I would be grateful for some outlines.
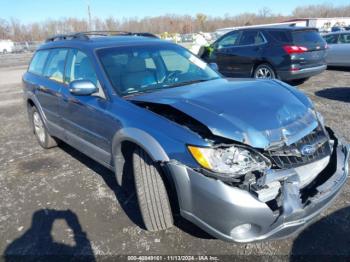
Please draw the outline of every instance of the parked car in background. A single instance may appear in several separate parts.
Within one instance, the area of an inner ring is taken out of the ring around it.
[[[326,43],[322,38],[316,29],[311,28],[287,26],[274,26],[272,27],[261,27],[241,29],[232,31],[224,35],[214,42],[201,57],[208,62],[215,62],[218,66],[220,72],[227,77],[236,77],[277,78],[285,81],[298,80],[305,80],[310,77],[318,74],[326,69]]]
[[[189,43],[194,41],[194,34],[182,34],[181,37],[181,42],[185,43]]]
[[[67,36],[59,36],[51,38],[37,50],[23,79],[25,98],[32,130],[41,146],[46,149],[57,145],[57,141],[64,141],[115,172],[116,179],[120,186],[127,185],[126,181],[134,181],[139,207],[146,228],[151,231],[165,230],[173,225],[173,214],[178,213],[214,236],[227,241],[246,242],[284,237],[303,228],[333,201],[347,181],[349,148],[339,140],[331,129],[325,126],[322,116],[316,111],[310,99],[297,89],[277,80],[225,79],[206,63],[181,46],[152,37],[143,37],[132,34],[112,35],[86,32]]]
[[[328,52],[326,59],[327,65],[332,66],[339,66],[350,67],[350,31],[341,31],[339,32],[335,32],[323,35],[323,37],[326,41],[329,47]]]
[[[15,42],[14,44],[13,53],[21,53],[30,51],[30,47],[29,42],[23,41],[25,42]]]
[[[24,52],[24,46],[19,42],[15,42],[14,45],[12,52],[15,53],[20,53]]]
[[[0,40],[0,53],[4,54],[13,52],[14,46],[14,42],[10,40]]]

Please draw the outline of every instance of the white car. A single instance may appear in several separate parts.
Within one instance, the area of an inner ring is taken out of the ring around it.
[[[327,65],[332,66],[340,66],[349,67],[350,65],[350,31],[338,31],[340,32],[335,32],[324,35],[323,36],[323,37],[326,41],[329,47],[328,52],[326,59]]]
[[[14,42],[10,40],[0,40],[0,53],[4,54],[9,53],[11,53],[13,51],[14,47]]]

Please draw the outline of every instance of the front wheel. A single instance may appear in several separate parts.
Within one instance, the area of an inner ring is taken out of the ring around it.
[[[254,78],[259,79],[275,79],[276,77],[276,75],[273,69],[270,65],[266,64],[262,64],[258,66],[255,69],[253,74]]]
[[[173,218],[170,203],[163,179],[162,178],[160,169],[152,160],[143,149],[137,147],[133,153],[133,168],[135,184],[138,202],[140,210],[146,229],[150,231],[160,231],[172,227],[173,223]]]
[[[40,114],[35,106],[34,105],[31,109],[31,118],[33,130],[34,134],[38,141],[41,147],[48,149],[58,145],[57,144],[56,140],[52,137],[51,137],[46,128]]]

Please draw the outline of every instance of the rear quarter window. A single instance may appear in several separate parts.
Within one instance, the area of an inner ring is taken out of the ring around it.
[[[269,31],[269,33],[274,39],[282,43],[291,43],[292,41],[290,33],[286,31],[278,30],[273,30]]]
[[[44,50],[40,51],[37,51],[34,56],[32,60],[28,69],[28,72],[33,73],[39,75],[43,75],[44,68],[49,52],[48,50]]]

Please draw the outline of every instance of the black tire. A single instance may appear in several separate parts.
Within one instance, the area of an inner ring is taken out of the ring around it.
[[[253,73],[253,77],[257,79],[273,79],[277,78],[277,76],[273,68],[269,64],[263,63],[265,64],[261,64],[256,67]],[[264,75],[265,73],[265,77]]]
[[[173,217],[169,200],[165,185],[161,175],[160,168],[154,164],[152,160],[142,148],[136,148],[132,155],[133,163],[133,168],[136,191],[139,207],[145,226],[148,231],[157,231],[164,230],[173,226]]]
[[[39,112],[35,106],[34,106],[30,108],[30,119],[33,132],[37,140],[41,147],[45,148],[43,149],[48,149],[57,146],[57,141],[49,134],[41,116]],[[39,124],[38,123],[37,121],[41,121],[42,129],[42,133],[38,131],[39,130],[35,127]]]

